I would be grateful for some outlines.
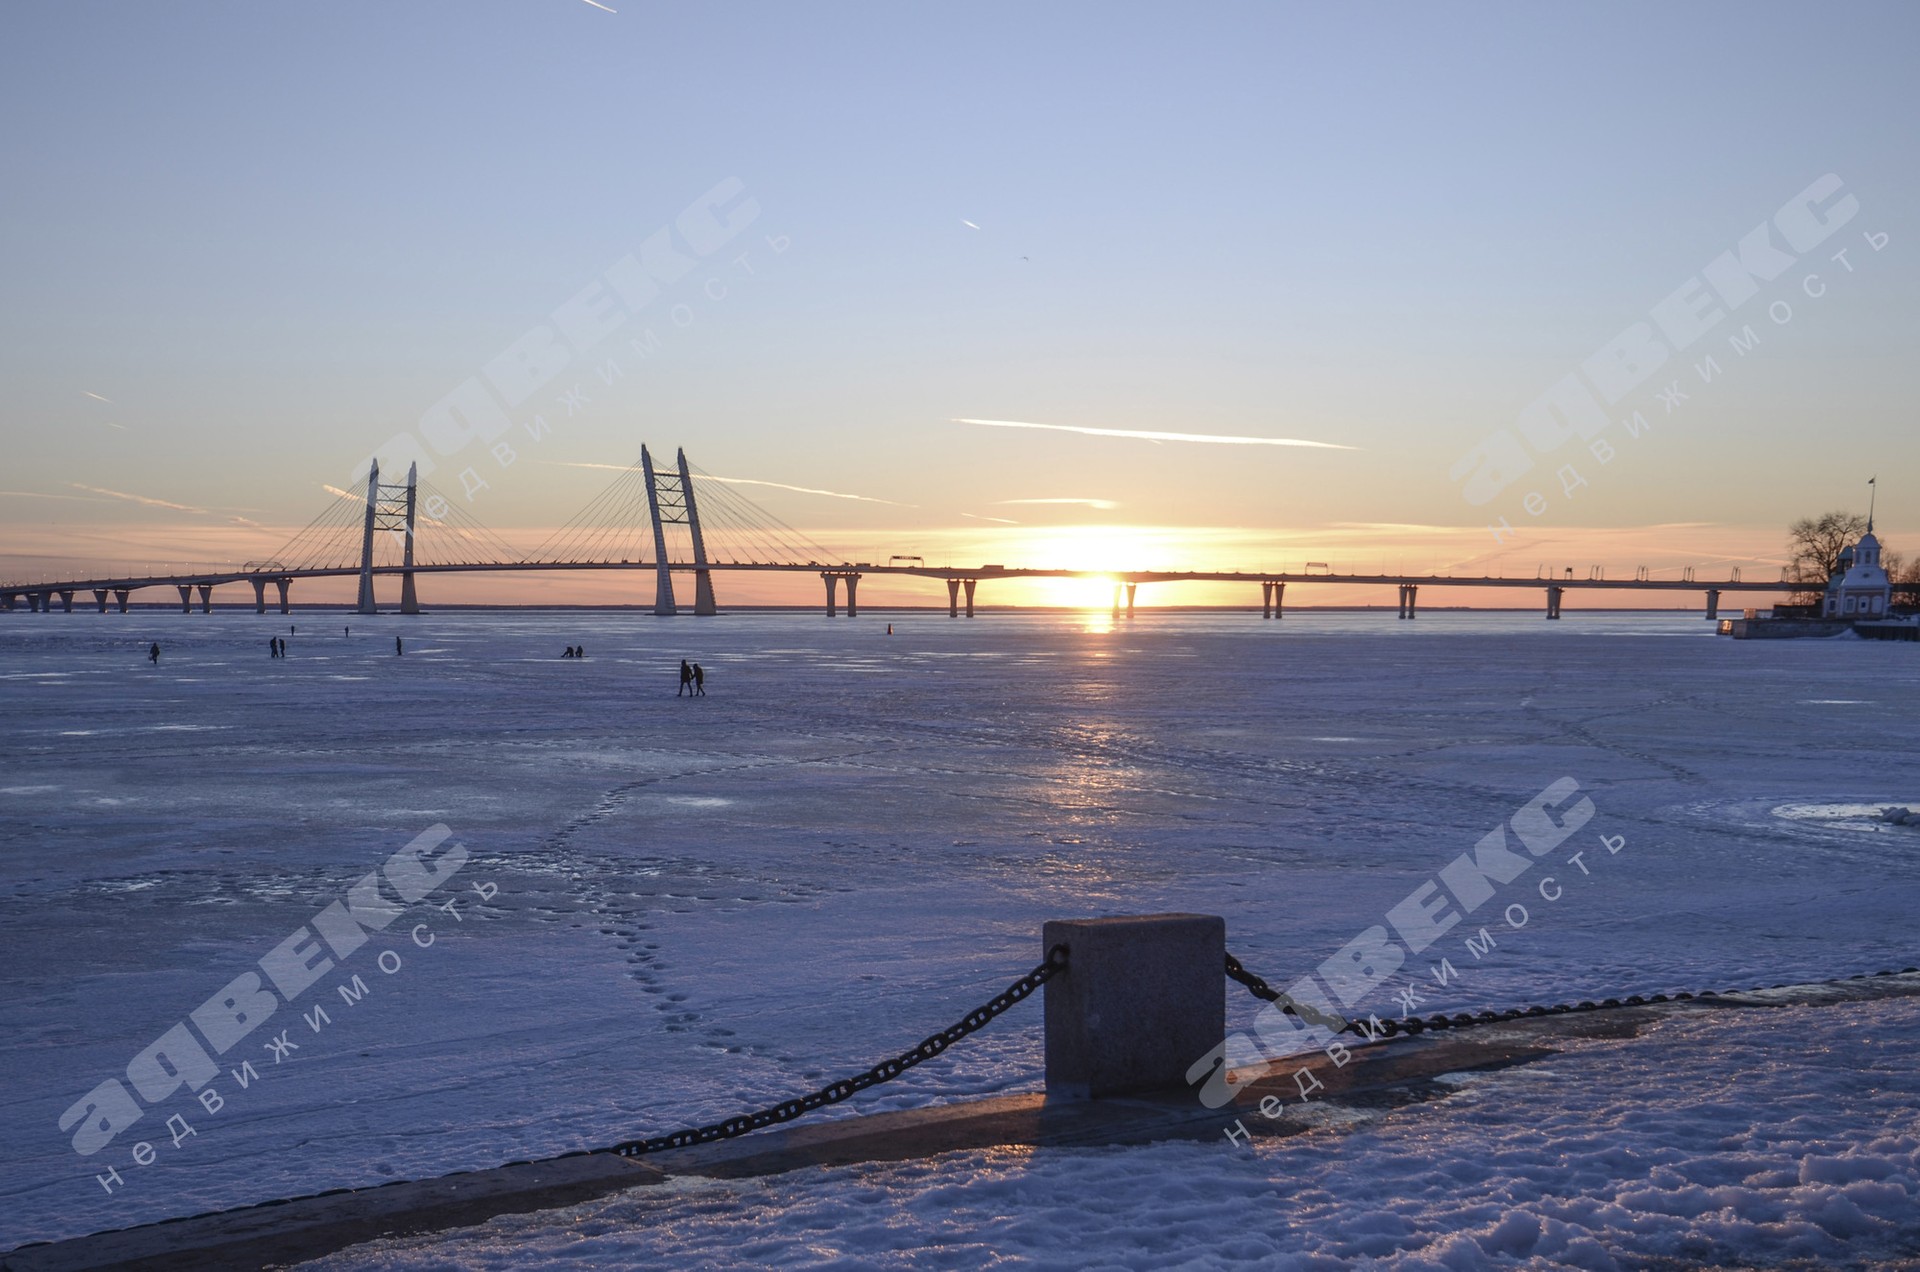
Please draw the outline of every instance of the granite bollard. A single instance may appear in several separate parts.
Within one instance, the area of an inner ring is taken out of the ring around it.
[[[1045,922],[1043,929],[1043,951],[1060,944],[1069,947],[1068,968],[1045,984],[1045,1079],[1048,1096],[1084,1099],[1181,1088],[1194,1061],[1218,1045],[1225,1035],[1224,920],[1217,916],[1168,914]]]

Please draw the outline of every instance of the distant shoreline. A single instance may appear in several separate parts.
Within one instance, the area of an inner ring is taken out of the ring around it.
[[[422,617],[445,613],[508,613],[587,612],[629,613],[653,617],[651,604],[544,604],[534,605],[455,603],[423,606]],[[998,614],[1095,615],[1112,613],[1107,607],[998,605],[977,610],[979,616]],[[1151,614],[1257,614],[1259,606],[1233,605],[1141,606],[1134,611],[1135,617]],[[734,614],[822,614],[822,605],[743,605],[725,605],[716,618]],[[393,609],[382,609],[377,615],[363,615],[342,605],[296,605],[290,606],[290,616],[335,615],[350,617],[408,617]],[[1418,613],[1540,613],[1540,605],[1493,607],[1422,605]],[[1700,605],[1668,607],[1581,607],[1577,613],[1703,614]],[[1385,612],[1387,605],[1287,605],[1287,616],[1303,613],[1358,613]],[[862,605],[862,614],[948,614],[947,605],[891,605]],[[177,603],[130,603],[127,612],[185,613]],[[212,614],[243,614],[255,617],[281,617],[273,606],[266,615],[256,614],[248,604],[216,605]],[[72,614],[97,613],[95,607],[76,604]],[[679,617],[692,617],[689,607],[683,607]],[[27,615],[33,612],[21,607],[12,613]],[[196,603],[192,613],[202,614]]]

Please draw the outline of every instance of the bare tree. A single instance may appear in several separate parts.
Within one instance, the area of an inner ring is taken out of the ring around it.
[[[1804,604],[1817,601],[1837,567],[1841,552],[1854,544],[1866,530],[1866,517],[1846,511],[1832,511],[1815,518],[1801,518],[1789,527],[1788,549],[1791,554],[1787,581],[1806,585],[1791,598],[1792,602]]]
[[[1866,518],[1856,513],[1833,510],[1816,518],[1803,518],[1790,525],[1788,546],[1791,553],[1791,581],[1812,583],[1823,587],[1836,568],[1840,552],[1856,543],[1866,529]]]

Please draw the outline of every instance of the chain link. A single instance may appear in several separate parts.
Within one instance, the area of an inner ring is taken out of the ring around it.
[[[1369,1041],[1410,1037],[1426,1032],[1469,1027],[1551,1015],[1579,1013],[1678,1001],[1718,998],[1730,994],[1786,988],[1786,983],[1754,987],[1750,990],[1705,991],[1690,993],[1641,995],[1491,1011],[1466,1012],[1380,1021],[1377,1026],[1326,1015],[1271,988],[1261,977],[1249,971],[1229,952],[1225,960],[1226,977],[1243,985],[1256,997],[1275,1004],[1284,1012],[1311,1023],[1330,1027],[1339,1024],[1336,1034],[1353,1034]],[[1851,981],[1920,972],[1920,967],[1908,967],[1898,972],[1886,970],[1870,974],[1863,973],[1816,983],[1832,985]]]
[[[1298,1017],[1313,1025],[1330,1026],[1343,1024],[1342,1018],[1326,1015],[1305,1004],[1298,1003],[1289,996],[1273,989],[1258,975],[1247,970],[1230,952],[1225,955],[1225,970],[1227,977],[1246,986],[1254,996],[1275,1004],[1286,1014]]]
[[[701,1127],[685,1129],[650,1138],[628,1141],[595,1151],[630,1157],[724,1140],[783,1123],[844,1100],[861,1091],[893,1079],[972,1034],[1028,996],[1067,966],[1068,946],[1058,944],[1050,948],[1045,961],[983,1005],[967,1013],[958,1023],[930,1036],[909,1051],[878,1063],[861,1074],[834,1082],[818,1090],[760,1110]]]

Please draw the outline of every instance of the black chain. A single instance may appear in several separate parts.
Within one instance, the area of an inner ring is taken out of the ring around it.
[[[1353,1034],[1369,1041],[1410,1037],[1426,1032],[1461,1028],[1531,1018],[1700,999],[1713,999],[1732,994],[1786,988],[1786,983],[1755,987],[1750,990],[1705,991],[1689,993],[1641,995],[1491,1011],[1467,1012],[1373,1022],[1346,1021],[1335,1033]],[[1282,1011],[1315,1025],[1334,1026],[1342,1019],[1322,1013],[1271,988],[1260,976],[1250,972],[1229,952],[1224,963],[1227,977],[1246,986],[1254,996],[1277,1004]],[[1920,967],[1909,967],[1897,972],[1888,969],[1868,975],[1864,973],[1817,983],[1830,984],[1920,972]]]
[[[974,1033],[1030,994],[1067,966],[1068,946],[1058,944],[1049,949],[1046,960],[981,1007],[974,1009],[954,1025],[930,1036],[906,1053],[883,1061],[862,1073],[770,1107],[702,1127],[686,1129],[646,1139],[628,1141],[595,1151],[631,1157],[728,1139],[792,1120],[817,1109],[845,1100],[856,1093],[885,1082],[944,1052],[948,1047]]]
[[[1246,986],[1254,996],[1277,1005],[1282,1012],[1302,1019],[1313,1025],[1331,1026],[1343,1024],[1343,1018],[1323,1014],[1305,1004],[1298,1003],[1289,996],[1273,989],[1258,975],[1247,970],[1230,952],[1225,955],[1225,970],[1227,977]]]

